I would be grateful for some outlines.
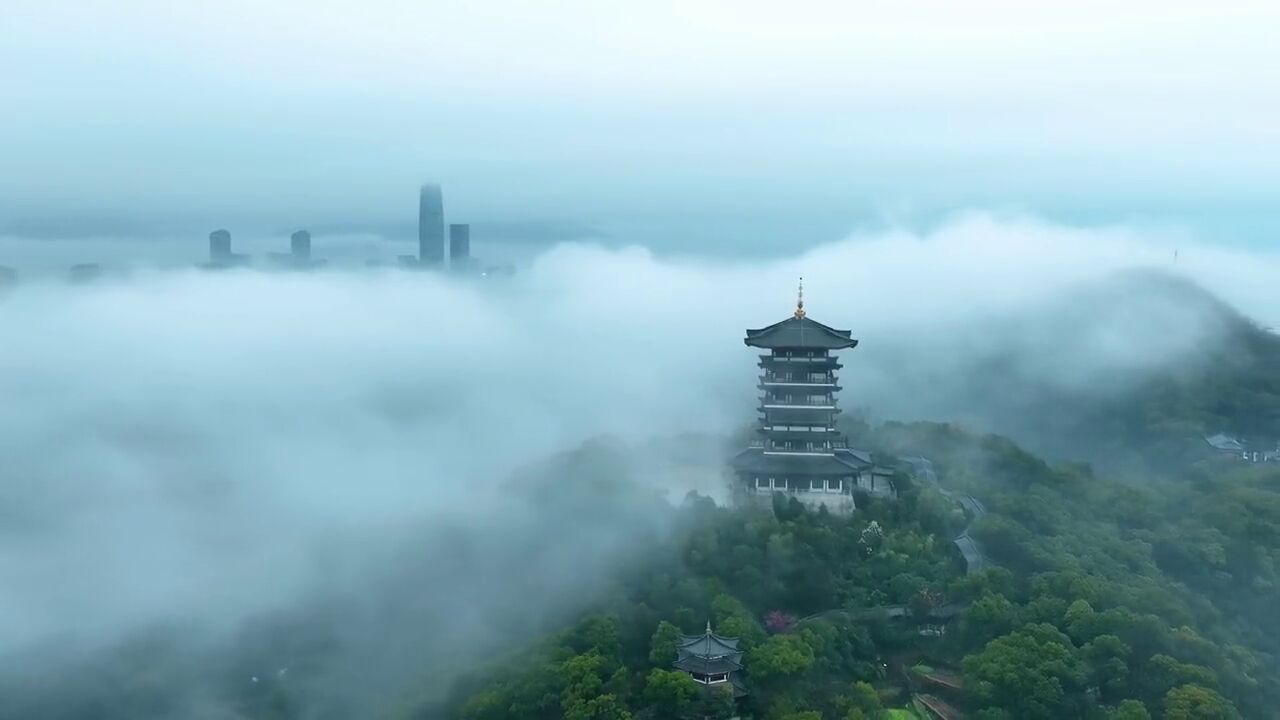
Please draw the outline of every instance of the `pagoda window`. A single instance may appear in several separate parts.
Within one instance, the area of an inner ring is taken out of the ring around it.
[[[710,684],[726,682],[728,679],[728,673],[721,673],[719,674],[714,674],[707,676],[707,683]]]
[[[825,481],[820,479],[811,479],[809,485],[809,490],[817,492],[822,491],[825,489],[824,485]]]

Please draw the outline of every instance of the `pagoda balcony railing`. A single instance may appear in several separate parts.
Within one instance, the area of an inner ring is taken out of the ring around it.
[[[786,404],[769,403],[758,406],[757,411],[766,415],[770,411],[800,411],[807,410],[833,413],[838,414],[843,412],[838,406],[832,405],[819,406],[815,405]]]
[[[789,374],[788,375],[766,374],[758,376],[759,383],[765,385],[810,386],[834,386],[837,378],[823,374]]]
[[[785,453],[823,453],[835,450],[849,449],[848,441],[829,441],[824,445],[820,443],[813,443],[812,446],[806,445],[788,446],[784,444],[772,443],[762,440],[751,440],[748,444],[748,449],[763,449]]]
[[[815,364],[838,362],[838,358],[830,355],[822,356],[796,356],[792,357],[768,355],[759,355],[761,361],[776,363]]]
[[[832,414],[838,414],[843,411],[837,406],[815,406],[795,405],[767,404],[757,408],[758,412],[766,415],[770,412],[803,411],[811,411]]]
[[[762,405],[768,407],[798,407],[811,408],[815,407],[828,408],[834,408],[836,404],[835,399],[812,400],[808,398],[792,397],[764,397],[760,399]]]

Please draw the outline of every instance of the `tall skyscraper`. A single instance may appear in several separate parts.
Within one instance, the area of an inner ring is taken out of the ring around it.
[[[450,265],[455,269],[464,269],[470,262],[470,224],[449,224]]]
[[[301,262],[309,262],[311,259],[311,234],[305,230],[300,230],[291,234],[291,252],[294,260]]]
[[[210,258],[208,263],[202,266],[212,269],[222,269],[240,266],[249,264],[250,259],[249,255],[232,252],[231,233],[223,228],[209,233],[209,250]]]
[[[231,246],[231,236],[228,230],[220,229],[210,233],[209,238],[209,244],[210,262],[214,264],[223,264],[229,262],[232,255]]]
[[[444,262],[444,247],[445,239],[442,195],[440,187],[434,184],[424,184],[420,191],[419,224],[419,263],[425,267],[442,267]]]

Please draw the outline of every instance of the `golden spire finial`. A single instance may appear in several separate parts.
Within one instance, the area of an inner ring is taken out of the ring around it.
[[[797,304],[794,316],[798,319],[803,319],[805,315],[803,293],[803,279],[801,276],[799,283]]]

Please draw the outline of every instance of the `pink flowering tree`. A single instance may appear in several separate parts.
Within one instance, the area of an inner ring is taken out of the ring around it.
[[[764,624],[766,628],[770,633],[775,634],[787,632],[796,622],[796,617],[779,610],[772,610],[765,615],[764,620]]]

